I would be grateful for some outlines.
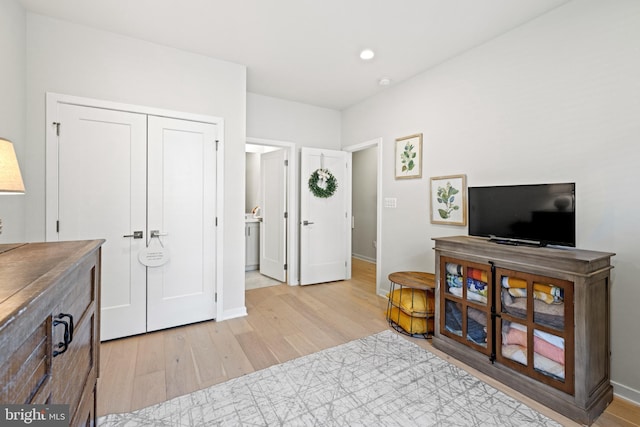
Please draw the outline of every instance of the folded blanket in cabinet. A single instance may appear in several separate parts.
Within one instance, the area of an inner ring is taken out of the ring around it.
[[[541,331],[534,330],[534,352],[558,363],[564,365],[565,363],[564,340],[559,337],[549,337],[550,334],[547,334]],[[523,325],[511,323],[507,332],[503,328],[502,344],[516,344],[526,348],[527,346],[527,338],[526,327]],[[562,347],[552,344],[549,340],[559,343],[560,339]],[[541,337],[535,332],[542,332],[547,340]]]
[[[468,268],[467,273],[468,277],[473,279],[487,283],[488,281],[488,276],[486,271],[478,269],[472,268]]]
[[[542,300],[548,303],[558,303],[563,302],[564,294],[564,289],[553,285],[533,282],[534,298]],[[521,297],[526,296],[527,280],[507,276],[503,276],[501,282],[502,288],[508,288],[513,297]]]
[[[564,380],[565,376],[565,370],[564,366],[539,354],[534,352],[534,368],[542,373],[559,380]],[[527,358],[526,347],[522,347],[518,345],[503,345],[501,351],[502,356],[515,361],[526,366],[527,364]]]
[[[553,296],[547,293],[534,290],[533,295],[535,299],[540,300],[548,304],[559,303],[563,302],[561,300],[557,301]],[[511,296],[516,297],[527,297],[527,290],[520,288],[509,288],[508,291]]]
[[[458,264],[452,263],[446,263],[445,265],[445,269],[447,273],[453,275],[462,276],[462,266]]]
[[[565,304],[547,304],[539,300],[534,300],[534,321],[536,322],[555,329],[563,330],[565,322],[564,316]],[[502,294],[502,310],[517,317],[526,318],[527,313],[526,298],[515,298],[510,295],[507,289],[503,289]]]
[[[487,297],[474,292],[468,291],[467,294],[467,299],[471,301],[475,301],[487,305]],[[458,297],[462,298],[463,294],[462,288],[458,287],[448,287],[448,292]]]
[[[462,276],[455,275],[451,274],[447,274],[446,277],[446,281],[448,286],[453,287],[462,287],[463,283],[462,280]]]

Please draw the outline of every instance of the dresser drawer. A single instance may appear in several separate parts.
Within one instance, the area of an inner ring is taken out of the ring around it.
[[[51,372],[51,364],[50,355],[51,340],[49,335],[50,327],[50,319],[47,319],[36,328],[0,368],[0,383],[3,387],[0,391],[0,402],[32,403],[35,397],[42,398],[39,394],[47,385],[50,380]]]
[[[52,372],[57,381],[52,391],[52,403],[60,403],[69,404],[73,408],[78,408],[86,388],[92,388],[96,380],[96,359],[94,343],[97,337],[96,332],[95,303],[96,293],[96,259],[87,259],[74,273],[71,279],[75,285],[70,290],[60,301],[53,312],[53,348],[54,352]],[[65,348],[65,338],[67,343]]]

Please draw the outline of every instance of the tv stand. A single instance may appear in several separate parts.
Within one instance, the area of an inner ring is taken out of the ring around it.
[[[434,238],[436,257],[436,318],[433,346],[529,397],[578,422],[589,425],[599,416],[613,398],[613,389],[610,382],[610,287],[611,253],[549,247],[536,248],[523,245],[495,244],[485,238],[465,236]]]

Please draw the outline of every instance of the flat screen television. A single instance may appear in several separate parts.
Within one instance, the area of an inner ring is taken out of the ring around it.
[[[489,237],[499,243],[515,244],[554,245],[575,247],[575,183],[555,183],[549,184],[468,187],[469,234],[475,236]]]

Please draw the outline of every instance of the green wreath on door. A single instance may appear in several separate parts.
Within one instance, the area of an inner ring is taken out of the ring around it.
[[[311,175],[308,181],[309,190],[311,191],[313,195],[319,198],[328,198],[332,196],[337,189],[338,185],[337,181],[333,174],[327,169],[320,168],[314,171]]]

